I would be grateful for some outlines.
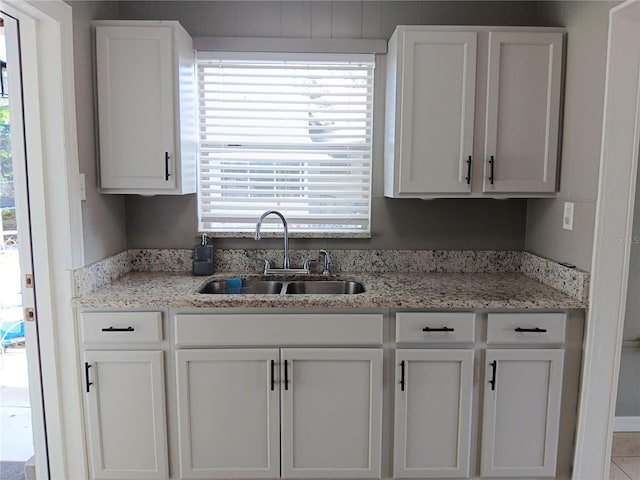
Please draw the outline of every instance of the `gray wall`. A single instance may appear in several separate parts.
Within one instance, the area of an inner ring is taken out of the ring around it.
[[[179,20],[192,36],[232,36],[335,38],[388,38],[397,24],[521,25],[539,25],[538,2],[518,1],[513,2],[411,1],[220,1],[127,1],[120,4],[121,19],[152,19]],[[388,200],[382,196],[382,109],[376,115],[374,154],[372,217],[372,239],[366,240],[294,240],[293,248],[339,248],[488,249],[523,249],[525,244],[526,200],[448,200],[428,201]],[[197,234],[195,195],[183,197],[158,197],[148,198],[129,196],[126,200],[127,248],[156,247],[191,247]],[[221,247],[280,247],[278,242],[265,240],[261,245],[249,239],[219,239],[214,242]],[[376,76],[378,92],[377,101],[383,105],[382,76]]]
[[[603,112],[608,22],[608,10],[617,3],[600,1],[558,1],[540,3],[540,21],[546,25],[567,27],[568,33],[566,67],[566,77],[560,182],[560,191],[555,199],[533,199],[528,201],[528,205],[525,246],[528,251],[559,261],[567,261],[585,270],[591,270],[591,260],[593,245]],[[574,225],[573,231],[562,230],[563,205],[565,201],[575,202]]]
[[[84,173],[86,178],[87,201],[82,202],[82,218],[83,222],[85,265],[123,251],[126,247],[125,214],[125,197],[114,195],[102,195],[97,193],[96,154],[96,143],[93,95],[93,73],[92,46],[90,22],[95,19],[109,19],[118,18],[118,3],[102,1],[67,1],[72,6],[74,45],[74,61],[76,96],[76,106],[78,149],[80,173]]]

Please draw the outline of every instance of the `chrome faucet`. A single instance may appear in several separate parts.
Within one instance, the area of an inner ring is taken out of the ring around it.
[[[290,260],[288,240],[288,225],[284,215],[279,212],[274,210],[270,210],[262,214],[258,220],[256,225],[255,236],[255,240],[261,240],[261,226],[263,222],[266,217],[272,214],[277,215],[281,220],[283,225],[284,233],[284,242],[283,265],[284,270],[290,270]],[[265,263],[265,273],[269,267]]]
[[[328,251],[323,249],[319,251],[319,254],[324,257],[322,275],[328,276],[331,272],[330,273],[331,264],[332,264],[330,255]]]

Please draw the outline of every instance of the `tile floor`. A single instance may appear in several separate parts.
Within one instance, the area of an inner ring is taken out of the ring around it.
[[[640,480],[640,432],[621,432],[614,434],[610,475],[610,480]]]

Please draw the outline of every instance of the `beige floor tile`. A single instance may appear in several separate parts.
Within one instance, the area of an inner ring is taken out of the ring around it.
[[[640,456],[640,432],[620,432],[615,434],[614,432],[612,450],[612,457],[625,457]]]
[[[630,480],[630,479],[615,463],[611,462],[609,479],[612,480]]]
[[[633,480],[640,480],[640,457],[613,457],[612,459],[613,463],[619,467],[625,474]]]

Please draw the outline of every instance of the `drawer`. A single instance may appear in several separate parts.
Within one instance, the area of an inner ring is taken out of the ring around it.
[[[80,339],[82,343],[157,343],[162,341],[162,312],[82,312],[79,321]]]
[[[475,314],[466,312],[398,312],[396,316],[396,343],[403,343],[473,343],[475,339]]]
[[[490,313],[488,315],[487,344],[561,344],[565,342],[566,313]]]
[[[247,346],[266,345],[273,346],[296,345],[304,346],[315,345],[366,345],[373,346],[382,345],[383,314],[214,314],[178,314],[174,316],[175,328],[175,342],[177,346]]]

